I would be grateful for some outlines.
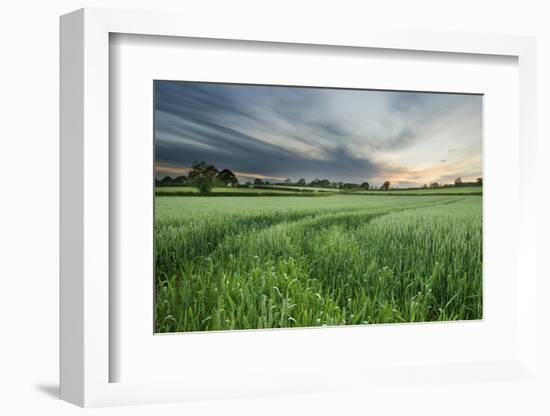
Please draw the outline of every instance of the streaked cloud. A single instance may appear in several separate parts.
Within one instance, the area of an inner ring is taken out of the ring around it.
[[[220,168],[229,168],[242,178],[259,178],[277,180],[326,178],[333,181],[381,183],[389,179],[394,186],[413,186],[436,181],[451,182],[457,175],[468,181],[482,174],[481,151],[481,96],[473,95],[283,87],[156,81],[155,136],[157,176],[185,174],[193,161],[204,160]]]

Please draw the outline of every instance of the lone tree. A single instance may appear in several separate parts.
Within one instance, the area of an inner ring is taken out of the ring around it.
[[[390,182],[389,181],[385,181],[381,187],[380,189],[382,190],[386,190],[386,191],[388,190],[390,186]]]
[[[298,180],[296,184],[296,185],[301,186],[302,186],[302,187],[306,185],[306,180],[303,178],[302,178]]]
[[[263,185],[264,183],[261,179],[257,178],[255,178],[254,181],[254,185]]]
[[[476,179],[476,185],[481,186],[483,185],[483,181],[481,177],[480,177]]]
[[[460,186],[462,185],[462,181],[461,177],[457,177],[454,182],[455,186]]]
[[[198,188],[201,193],[206,193],[210,192],[213,187],[218,183],[217,178],[219,172],[213,165],[209,165],[204,161],[199,162],[194,162],[191,170],[188,175],[189,182]]]
[[[360,188],[368,190],[370,188],[370,184],[367,182],[365,182],[361,184],[360,187]]]
[[[235,186],[239,184],[238,180],[234,173],[228,169],[224,169],[218,174],[217,178],[227,186]]]

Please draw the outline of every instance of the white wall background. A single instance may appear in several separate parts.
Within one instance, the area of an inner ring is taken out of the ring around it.
[[[327,31],[337,31],[339,27],[391,26],[445,30],[536,35],[538,39],[538,87],[539,173],[536,179],[541,190],[539,215],[550,211],[547,194],[549,190],[550,129],[547,120],[550,115],[550,12],[545,9],[546,1],[467,0],[453,1],[430,0],[374,1],[250,1],[90,0],[86,1],[54,0],[4,0],[0,11],[0,207],[0,414],[76,414],[84,411],[56,399],[58,386],[58,63],[58,16],[83,6],[171,10],[195,14],[207,24],[210,13],[228,16],[245,15],[252,19],[272,19],[284,25],[298,25],[306,30],[309,25],[324,25]],[[463,385],[456,385],[456,394],[450,396],[434,384],[432,397],[421,397],[413,391],[405,397],[394,397],[388,389],[387,402],[378,398],[376,410],[370,407],[368,392],[360,396],[340,392],[328,395],[260,398],[252,400],[238,400],[92,410],[99,415],[148,414],[152,412],[167,414],[342,414],[346,413],[399,414],[502,414],[550,414],[550,404],[541,405],[533,399],[537,393],[524,389],[518,391],[503,383],[481,393]],[[539,234],[541,253],[549,251],[549,221],[540,215]],[[550,352],[549,331],[541,332],[546,349]],[[548,318],[550,306],[542,303],[539,310]],[[544,275],[550,277],[549,266],[541,264]],[[548,365],[547,353],[540,358]],[[546,283],[539,290],[549,289],[550,285]]]

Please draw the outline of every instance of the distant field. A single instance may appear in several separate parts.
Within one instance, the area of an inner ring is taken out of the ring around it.
[[[156,196],[155,331],[166,332],[247,329],[478,319],[482,318],[482,197],[475,195],[438,195],[434,188],[432,196],[405,195],[399,199],[390,194],[377,196],[336,193],[331,197],[306,198],[299,196],[250,198],[245,196],[226,198]],[[229,188],[218,188],[217,192],[234,192]],[[265,191],[240,188],[251,193]]]
[[[400,190],[398,189],[386,191],[353,191],[354,194],[386,195],[467,195],[465,194],[474,195],[482,195],[484,189],[480,186],[467,186],[463,187],[451,187],[429,188],[405,189]]]
[[[189,193],[199,193],[198,189],[194,187],[182,186],[162,186],[160,187],[156,187],[156,192],[177,193],[182,193],[180,192]],[[249,193],[256,193],[267,192],[263,189],[245,188],[216,187],[212,189],[212,192],[217,193],[232,193],[236,192]]]
[[[426,188],[380,191],[343,190],[324,188],[302,187],[289,187],[273,185],[262,185],[261,188],[249,187],[251,188],[241,187],[237,188],[223,187],[217,187],[212,189],[210,196],[247,196],[245,195],[272,196],[285,195],[290,196],[298,194],[301,196],[320,196],[315,194],[323,193],[327,195],[332,194],[345,193],[343,194],[388,196],[393,195],[415,195],[419,196],[428,195],[482,195],[483,188],[475,186],[467,187]],[[189,187],[176,186],[172,187],[156,187],[156,196],[199,196],[198,189],[194,187]]]
[[[274,189],[293,191],[293,192],[300,191],[322,192],[339,192],[339,189],[333,188],[323,188],[311,187],[303,186],[305,187],[295,186],[294,186],[272,185],[267,185],[265,186]]]
[[[301,196],[317,196],[311,192],[302,192],[298,189],[282,189],[274,187],[269,189],[248,188],[244,187],[237,188],[225,187],[214,187],[208,195],[209,196],[277,196],[294,195],[298,194]],[[158,196],[200,196],[198,189],[194,187],[156,187],[155,194]]]

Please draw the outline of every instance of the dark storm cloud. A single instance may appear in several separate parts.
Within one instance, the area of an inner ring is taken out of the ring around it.
[[[392,161],[398,153],[415,148],[437,129],[467,125],[475,109],[465,97],[449,95],[307,88],[278,87],[156,81],[155,86],[155,141],[158,176],[190,166],[193,161],[204,160],[220,168],[266,177],[299,179],[327,178],[336,181],[362,181],[376,178],[406,175],[410,167],[402,166]],[[457,123],[456,115],[463,123]]]

